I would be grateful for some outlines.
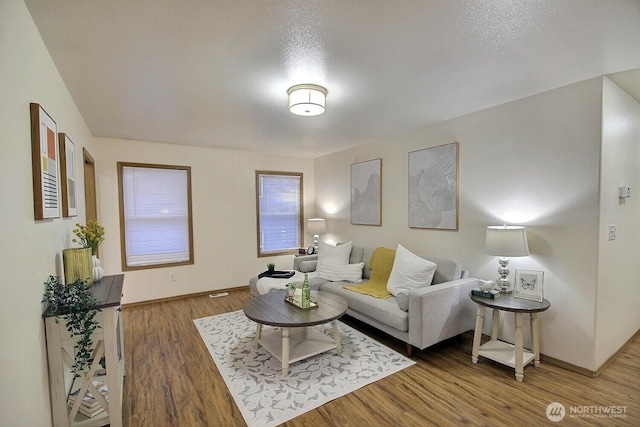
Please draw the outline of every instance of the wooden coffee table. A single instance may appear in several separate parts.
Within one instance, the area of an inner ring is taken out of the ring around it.
[[[338,331],[337,321],[346,311],[348,306],[345,300],[339,296],[318,291],[312,291],[310,295],[318,301],[318,307],[303,309],[284,301],[286,291],[277,291],[255,297],[246,303],[243,310],[246,316],[257,323],[256,334],[256,346],[261,345],[281,362],[283,375],[288,375],[289,364],[333,349],[340,353],[340,339]],[[334,340],[312,326],[330,322],[333,324]],[[278,329],[262,332],[262,325],[268,325],[282,328],[281,336]]]

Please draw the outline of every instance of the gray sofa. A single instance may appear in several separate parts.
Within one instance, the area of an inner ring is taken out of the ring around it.
[[[413,347],[423,349],[444,340],[473,329],[475,325],[476,307],[468,296],[471,290],[477,286],[478,279],[470,278],[459,262],[451,259],[426,256],[422,257],[437,265],[431,286],[411,290],[405,295],[398,297],[409,301],[398,301],[393,295],[386,299],[382,299],[344,289],[345,285],[354,284],[340,281],[334,282],[315,277],[313,273],[317,264],[317,255],[295,256],[293,269],[310,275],[310,289],[337,294],[344,298],[348,304],[347,314],[407,343],[407,351],[411,356]],[[363,275],[363,282],[367,281],[371,274],[369,263],[375,248],[353,245],[349,264],[364,262]],[[258,295],[258,276],[250,279],[250,287],[252,295]],[[282,290],[290,280],[282,279]],[[409,307],[405,311],[400,307]]]

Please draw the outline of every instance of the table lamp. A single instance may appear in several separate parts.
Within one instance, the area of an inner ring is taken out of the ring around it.
[[[317,218],[310,218],[307,223],[307,232],[314,235],[314,246],[317,251],[318,245],[319,235],[326,233],[326,228],[325,219]]]
[[[489,255],[499,256],[499,262],[500,266],[498,270],[499,276],[496,281],[503,293],[509,293],[512,291],[508,277],[509,273],[508,267],[509,257],[519,257],[528,256],[529,252],[525,227],[519,226],[505,226],[491,226],[487,227],[486,234],[485,253]]]

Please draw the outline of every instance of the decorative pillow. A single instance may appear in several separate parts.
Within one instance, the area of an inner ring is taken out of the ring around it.
[[[328,262],[319,261],[316,273],[316,277],[332,281],[346,281],[354,283],[358,283],[362,282],[362,271],[364,266],[363,262],[354,264],[338,265]]]
[[[414,254],[399,244],[397,248],[394,263],[387,284],[387,289],[392,295],[396,296],[401,290],[405,291],[409,289],[430,286],[436,269],[437,265]]]
[[[399,308],[403,311],[408,311],[409,307],[409,290],[407,289],[403,289],[398,292],[396,296],[396,301]]]
[[[352,243],[351,241],[338,245],[334,246],[322,241],[320,241],[318,249],[318,263],[322,262],[329,263],[336,265],[345,265],[349,264],[349,259],[352,248]]]

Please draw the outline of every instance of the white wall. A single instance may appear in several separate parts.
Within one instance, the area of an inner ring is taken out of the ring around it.
[[[313,159],[274,156],[245,152],[115,139],[96,138],[97,149],[95,153],[98,191],[98,217],[107,230],[106,240],[101,250],[101,259],[107,275],[122,272],[120,245],[117,176],[117,161],[191,166],[195,264],[186,266],[159,268],[126,272],[123,304],[248,285],[249,279],[266,269],[266,263],[273,261],[278,269],[291,269],[293,255],[264,258],[257,258],[255,170],[290,171],[303,173],[304,212],[306,217],[314,217]],[[171,272],[176,274],[176,282],[169,281]],[[313,236],[304,234],[309,244]]]
[[[67,133],[76,145],[76,153],[81,153],[83,146],[92,144],[92,137],[58,73],[22,0],[2,0],[0,4],[0,124],[1,131],[0,154],[1,219],[0,224],[0,265],[2,273],[2,297],[0,301],[0,426],[45,426],[51,424],[44,331],[41,302],[44,282],[50,275],[61,274],[61,250],[70,245],[75,222],[84,222],[84,204],[79,202],[79,214],[76,218],[35,221],[33,212],[32,163],[31,158],[29,102],[40,103],[57,123],[58,131]],[[84,194],[84,183],[81,176],[78,183],[78,194]],[[82,155],[76,158],[76,167],[81,171]]]
[[[596,343],[595,350],[596,366],[600,366],[640,328],[640,297],[637,281],[640,276],[640,214],[640,123],[640,104],[607,78],[603,78],[603,91],[602,174],[600,196],[600,213],[599,232],[601,249],[598,264],[598,289],[596,303]],[[632,198],[620,199],[618,189],[622,184],[632,188]],[[615,223],[617,230],[617,238],[612,241],[608,241],[608,226]]]
[[[545,271],[545,296],[553,306],[541,316],[541,350],[544,354],[592,370],[597,366],[594,356],[595,303],[598,272],[599,192],[599,165],[601,130],[601,79],[593,79],[427,127],[404,135],[315,159],[317,215],[327,218],[328,238],[335,240],[353,239],[356,243],[394,247],[398,242],[420,254],[452,257],[461,261],[474,277],[489,279],[497,276],[497,258],[484,254],[485,226],[506,223],[527,226],[531,257],[510,259],[511,273],[518,267]],[[420,230],[407,228],[407,170],[408,152],[458,141],[460,145],[459,172],[459,231]],[[349,225],[349,188],[350,164],[382,157],[382,227]],[[514,333],[508,328],[504,338],[510,339]],[[512,318],[508,316],[504,324],[512,324]]]

